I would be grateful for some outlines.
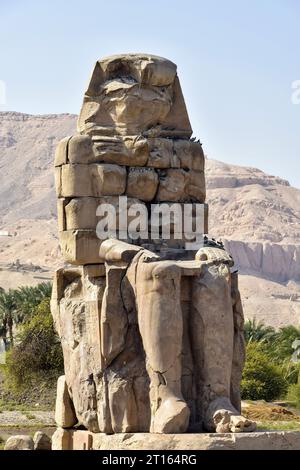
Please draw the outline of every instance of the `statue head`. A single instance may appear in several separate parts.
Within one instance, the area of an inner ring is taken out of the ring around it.
[[[190,137],[192,132],[176,71],[176,65],[168,60],[157,56],[137,54],[111,56],[97,62],[93,71],[88,88],[85,95],[78,123],[79,132],[92,135],[135,135],[146,134],[158,136],[182,137]]]

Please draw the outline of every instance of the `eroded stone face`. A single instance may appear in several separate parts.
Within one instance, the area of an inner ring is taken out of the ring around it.
[[[116,79],[110,80],[104,83],[101,90],[103,107],[113,121],[117,125],[120,132],[130,135],[136,135],[144,129],[151,127],[164,120],[170,111],[172,104],[172,90],[171,86],[152,87],[140,86],[139,82],[132,77],[121,76]]]
[[[116,231],[114,238],[106,240],[96,233],[99,216],[98,209],[109,203],[114,208],[118,221],[126,213],[130,222],[132,215],[130,208],[139,203],[144,210],[162,202],[168,210],[174,202],[183,209],[187,203],[192,206],[191,219],[195,221],[195,204],[205,202],[204,154],[200,142],[190,138],[192,133],[175,65],[166,59],[145,54],[129,54],[102,59],[96,63],[83,103],[78,122],[79,134],[62,140],[58,146],[55,157],[55,176],[58,201],[58,224],[61,249],[65,261],[76,266],[59,269],[55,275],[51,304],[54,322],[62,343],[66,375],[59,379],[56,412],[57,424],[63,428],[70,428],[77,422],[93,433],[125,433],[129,432],[182,433],[188,430],[230,431],[254,430],[254,425],[240,415],[240,381],[244,361],[243,316],[236,275],[230,272],[234,261],[225,250],[214,242],[187,257],[184,249],[187,234],[180,236],[175,221],[150,223],[148,231],[170,230],[171,239],[150,239],[145,232],[139,239],[120,241],[121,233]],[[80,447],[91,448],[90,433],[76,435]],[[122,211],[118,205],[118,196],[127,196],[127,202]],[[67,434],[60,430],[59,435],[62,440],[68,440]],[[204,226],[207,231],[207,209]]]
[[[132,54],[130,55],[114,56],[97,62],[92,75],[89,86],[86,92],[78,124],[79,132],[92,135],[139,135],[145,132],[151,132],[156,134],[183,135],[189,137],[192,133],[176,72],[176,65],[169,61],[159,57],[147,55]]]

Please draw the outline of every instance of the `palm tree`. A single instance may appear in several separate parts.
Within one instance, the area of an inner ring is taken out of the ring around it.
[[[36,307],[46,298],[50,298],[51,294],[52,286],[50,282],[46,283],[41,283],[34,287],[28,286],[23,286],[16,289],[9,289],[7,292],[0,288],[0,338],[2,338],[6,349],[14,344],[13,331],[13,326],[29,319],[33,314]]]
[[[274,337],[274,340],[270,346],[270,352],[274,358],[274,359],[278,361],[282,361],[286,360],[290,362],[294,353],[294,349],[293,344],[295,341],[300,340],[300,329],[292,325],[281,327]]]
[[[36,287],[36,292],[41,296],[41,300],[40,301],[47,297],[49,298],[51,297],[52,289],[52,283],[50,282],[42,282],[44,283],[39,283]]]
[[[1,289],[0,296],[0,336],[3,340],[6,351],[9,346],[13,346],[13,330],[14,318],[16,306],[16,301],[15,290],[10,289],[6,292]],[[8,340],[8,335],[9,337],[9,343]]]
[[[50,298],[52,289],[52,286],[50,282],[46,283],[41,283],[36,286],[24,286],[20,287],[15,291],[16,299],[16,304],[17,321],[22,322],[30,318],[33,313],[35,308],[46,298]]]
[[[273,339],[276,334],[274,327],[264,325],[262,322],[256,322],[255,318],[252,320],[250,319],[246,321],[244,327],[244,331],[245,339],[247,343],[252,342],[269,342]]]

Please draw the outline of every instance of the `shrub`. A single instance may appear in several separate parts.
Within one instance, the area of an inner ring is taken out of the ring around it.
[[[284,379],[290,384],[297,384],[300,368],[300,363],[296,363],[291,360],[294,352],[293,344],[295,340],[300,340],[300,329],[292,325],[289,325],[281,328],[277,331],[273,328],[262,323],[258,322],[254,319],[245,321],[245,327],[244,331],[246,343],[256,342],[260,344],[263,350],[273,364],[280,365]]]
[[[8,378],[14,382],[16,386],[27,385],[30,383],[32,376],[41,373],[45,376],[52,376],[55,369],[59,372],[63,371],[63,360],[61,346],[59,341],[54,331],[52,317],[50,311],[50,305],[49,298],[45,298],[36,308],[34,314],[30,320],[22,326],[17,339],[17,345],[7,354],[7,372]]]
[[[281,397],[286,393],[287,387],[287,383],[283,376],[282,369],[271,362],[262,345],[257,342],[251,342],[247,344],[246,357],[246,362],[243,373],[241,388],[242,398],[252,400],[262,400],[271,401]]]
[[[289,386],[287,397],[287,400],[292,404],[298,408],[300,408],[300,383],[296,383],[298,384],[293,384]]]

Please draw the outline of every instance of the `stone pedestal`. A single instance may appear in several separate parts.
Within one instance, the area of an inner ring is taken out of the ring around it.
[[[195,434],[191,433],[181,434],[174,434],[132,433],[124,433],[109,435],[101,433],[92,433],[88,431],[58,428],[52,437],[52,450],[124,450],[128,451],[143,450],[185,450],[189,451],[206,450],[300,450],[300,432],[285,431],[242,433],[227,433],[221,434],[205,433]]]

